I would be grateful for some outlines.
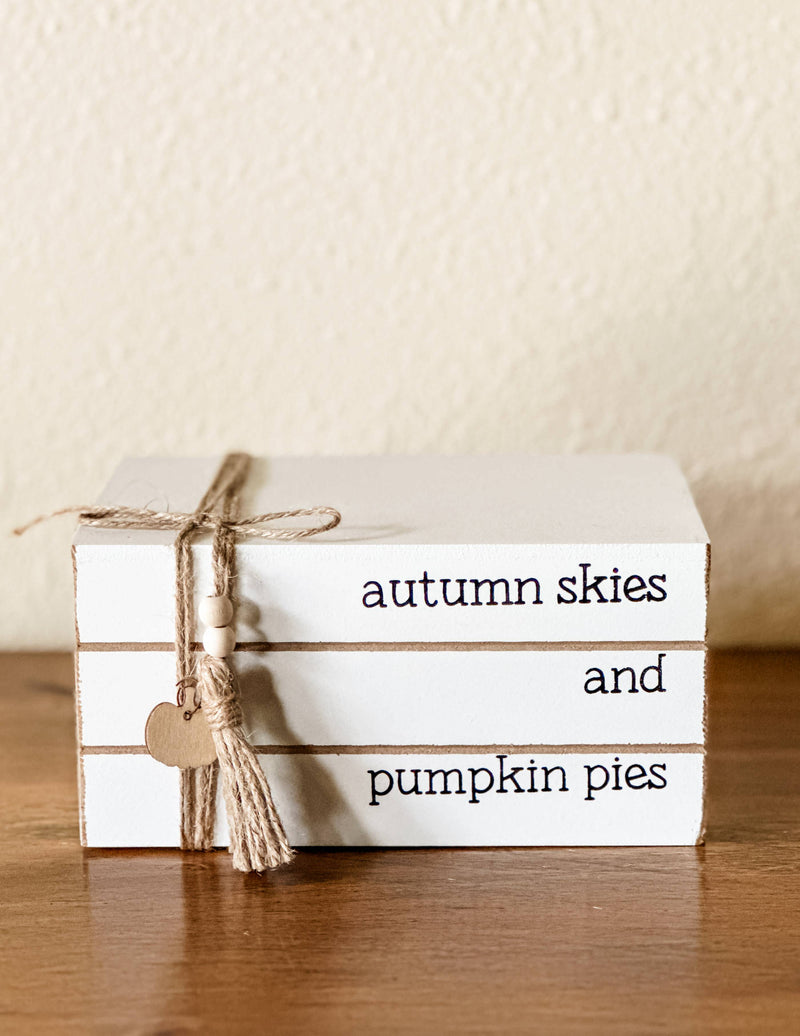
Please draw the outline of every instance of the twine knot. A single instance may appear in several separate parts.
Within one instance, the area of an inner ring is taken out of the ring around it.
[[[205,654],[198,664],[198,684],[202,709],[212,732],[227,729],[242,727],[243,716],[232,672],[223,660]]]
[[[152,509],[127,506],[70,506],[42,515],[12,531],[20,536],[36,525],[53,517],[77,513],[79,524],[95,528],[159,531],[172,531],[187,536],[198,531],[211,531],[216,538],[226,533],[279,541],[292,541],[317,535],[334,529],[341,522],[341,514],[336,508],[321,506],[264,513],[240,518],[222,515],[207,511],[199,511],[190,513],[157,511]],[[305,517],[326,518],[318,525],[299,527],[269,527],[270,523],[286,519]]]

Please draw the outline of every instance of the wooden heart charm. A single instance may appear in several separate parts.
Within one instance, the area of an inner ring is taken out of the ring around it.
[[[211,764],[217,757],[212,735],[202,709],[192,710],[165,702],[156,706],[149,715],[145,730],[145,741],[149,754],[158,761],[168,766],[176,766],[183,769],[194,768]]]

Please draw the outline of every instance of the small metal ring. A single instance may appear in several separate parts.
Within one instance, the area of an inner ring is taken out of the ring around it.
[[[180,679],[175,683],[178,690],[176,698],[178,706],[182,708],[185,704],[186,698],[186,686],[188,685],[197,688],[197,681],[195,677],[191,676],[187,676]],[[198,704],[197,699],[198,690],[195,690],[195,704]]]

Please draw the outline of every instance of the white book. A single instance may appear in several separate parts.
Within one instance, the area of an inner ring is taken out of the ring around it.
[[[246,540],[237,549],[238,570],[236,630],[239,643],[561,643],[565,644],[703,642],[705,636],[708,539],[681,472],[671,459],[656,455],[578,456],[284,458],[256,463],[243,500],[246,514],[325,504],[341,510],[342,525],[324,535],[293,543]],[[174,564],[171,533],[82,527],[75,536],[76,624],[81,644],[169,644],[174,638]],[[124,461],[98,501],[179,511],[193,511],[212,478],[220,460],[146,459]],[[210,592],[210,542],[201,536],[194,549],[197,596]]]
[[[691,752],[582,750],[575,752],[518,753],[500,748],[493,752],[415,753],[270,754],[260,756],[291,843],[296,846],[417,846],[662,845],[694,844],[703,836],[703,755]],[[86,754],[82,761],[83,842],[91,847],[174,846],[179,844],[179,771],[163,766],[145,754]],[[228,837],[221,792],[217,804],[216,844],[227,845]]]
[[[594,745],[701,745],[704,740],[704,652],[695,650],[640,651],[621,646],[615,650],[378,650],[289,650],[237,653],[232,662],[237,672],[247,737],[256,746],[311,746]],[[174,697],[175,662],[171,651],[80,651],[77,669],[77,699],[81,745],[106,748],[143,746],[145,722],[154,705]]]

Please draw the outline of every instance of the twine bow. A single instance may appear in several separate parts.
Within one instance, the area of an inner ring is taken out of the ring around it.
[[[227,661],[204,654],[194,663],[194,580],[190,539],[199,531],[213,531],[212,560],[214,595],[230,597],[235,574],[235,544],[237,536],[256,537],[269,540],[294,541],[329,531],[341,522],[341,514],[332,507],[312,507],[237,518],[239,492],[247,476],[251,458],[245,453],[227,454],[212,483],[193,513],[167,512],[124,506],[67,507],[37,518],[14,531],[17,536],[50,517],[76,512],[80,524],[99,528],[175,531],[175,632],[178,702],[183,705],[187,687],[194,687],[195,704],[203,709],[214,739],[223,785],[234,868],[244,871],[263,871],[289,861],[293,855],[271,795],[268,781],[242,729],[242,716],[235,675]],[[213,849],[217,771],[217,762],[207,766],[181,770],[181,845],[185,850]],[[268,528],[270,522],[303,517],[326,519],[320,525]]]

